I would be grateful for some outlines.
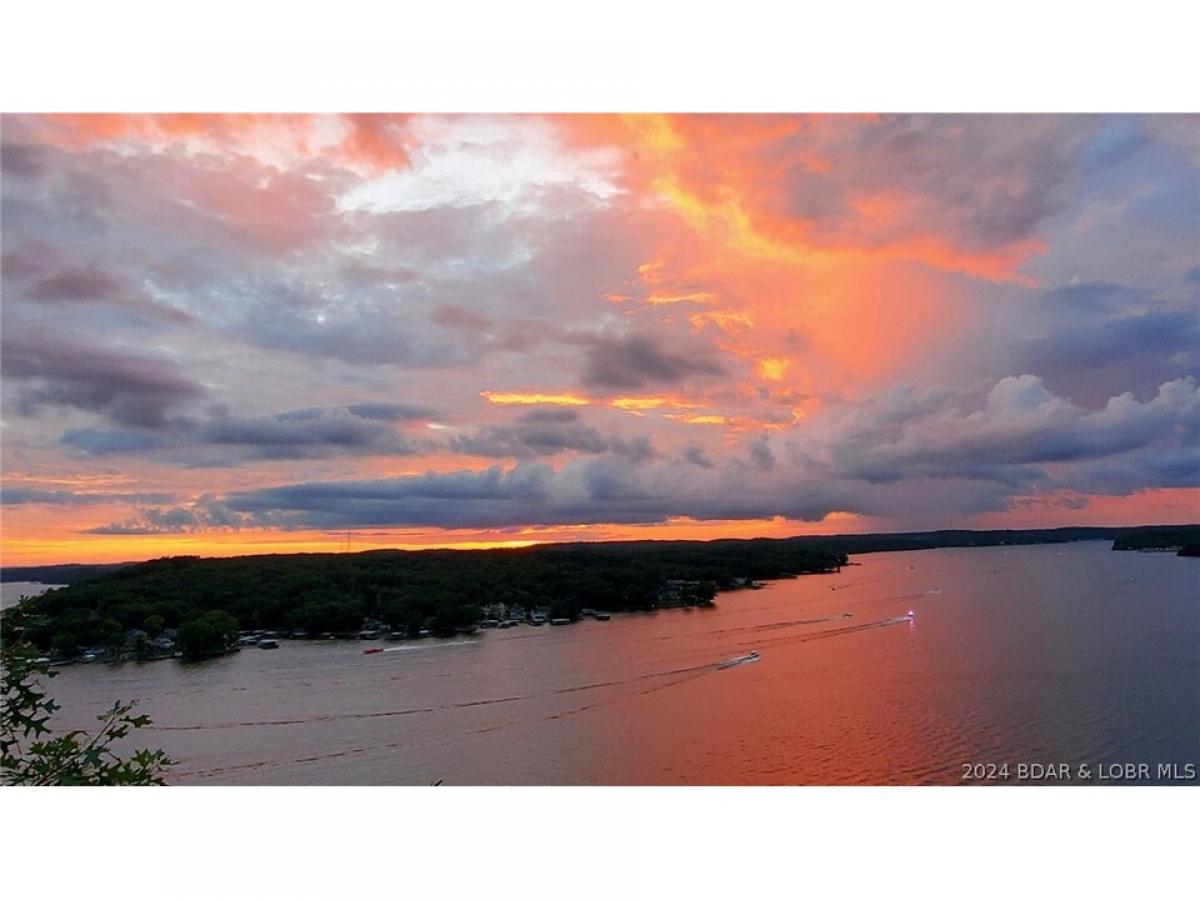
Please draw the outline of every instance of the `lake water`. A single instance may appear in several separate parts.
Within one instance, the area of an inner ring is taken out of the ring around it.
[[[492,631],[465,639],[386,644],[387,652],[366,656],[357,642],[284,642],[278,650],[250,650],[192,665],[172,661],[67,667],[51,686],[64,707],[62,724],[89,726],[88,716],[117,699],[138,699],[156,723],[137,743],[163,747],[182,762],[169,781],[196,784],[575,784],[961,784],[964,764],[1008,764],[1012,784],[1018,764],[1150,764],[1149,782],[1163,783],[1157,764],[1200,765],[1200,561],[1163,554],[1111,552],[1108,542],[865,554],[840,573],[775,582],[761,590],[721,594],[714,609],[616,615],[610,621]],[[720,668],[716,664],[754,649],[759,660]],[[916,620],[895,622],[911,609]]]

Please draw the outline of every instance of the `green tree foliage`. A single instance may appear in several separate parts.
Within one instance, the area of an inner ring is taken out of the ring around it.
[[[440,608],[433,617],[432,630],[435,636],[445,637],[455,634],[458,630],[474,627],[482,617],[482,610],[478,605],[468,604]]]
[[[1200,526],[1162,526],[1134,530],[1116,539],[1113,546],[1113,550],[1180,550],[1189,545],[1200,542]]]
[[[178,629],[177,642],[185,657],[193,658],[220,653],[232,646],[238,638],[238,620],[223,610],[212,610],[185,623]]]
[[[35,648],[27,644],[6,641],[2,649],[4,699],[0,723],[0,780],[9,785],[162,785],[167,768],[177,764],[161,750],[139,749],[127,757],[120,756],[112,746],[134,731],[152,724],[149,716],[132,714],[134,703],[114,703],[113,707],[98,717],[100,728],[93,734],[78,730],[52,737],[49,722],[58,705],[47,693],[41,682],[58,674],[37,660]]]
[[[38,596],[3,614],[6,627],[14,626],[41,650],[64,656],[122,641],[126,630],[139,627],[153,637],[163,628],[178,629],[175,642],[188,657],[221,652],[235,639],[236,629],[304,630],[310,635],[356,633],[367,619],[380,619],[391,629],[414,635],[426,626],[445,636],[477,622],[481,606],[498,603],[551,608],[553,616],[574,617],[580,609],[635,610],[656,606],[664,580],[689,580],[729,588],[740,578],[762,579],[834,570],[847,559],[837,546],[814,546],[809,539],[788,540],[571,544],[477,551],[375,551],[353,554],[296,554],[217,559],[171,557],[133,565]],[[705,602],[704,590],[687,602]]]

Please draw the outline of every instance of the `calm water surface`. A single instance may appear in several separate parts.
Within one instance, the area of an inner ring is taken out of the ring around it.
[[[715,609],[617,615],[610,621],[486,632],[468,639],[387,644],[388,652],[365,656],[357,642],[286,642],[274,652],[254,649],[192,665],[169,661],[69,667],[52,683],[67,725],[89,726],[88,717],[117,698],[137,699],[156,725],[140,739],[182,760],[170,781],[188,784],[520,784],[960,784],[964,763],[1200,764],[1200,561],[1161,554],[1113,553],[1105,543],[865,554],[840,573],[774,582],[762,590],[721,594]],[[720,668],[716,664],[754,649],[759,661]],[[916,622],[893,622],[912,608]]]

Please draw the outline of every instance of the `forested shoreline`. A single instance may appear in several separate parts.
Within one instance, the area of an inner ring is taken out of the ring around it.
[[[1134,529],[1082,528],[1010,531],[941,531],[900,534],[827,536],[774,539],[547,544],[515,549],[402,551],[383,550],[354,553],[268,555],[225,558],[171,557],[91,571],[83,580],[29,599],[2,615],[6,639],[18,633],[45,653],[70,659],[90,650],[135,649],[146,654],[157,638],[159,649],[180,646],[189,656],[218,651],[236,644],[239,632],[266,630],[305,636],[352,636],[365,627],[385,629],[395,636],[445,635],[476,626],[490,606],[543,611],[553,618],[575,619],[586,609],[614,611],[709,603],[715,594],[770,579],[839,570],[853,554],[887,551],[1114,539],[1114,549],[1146,549],[1193,544],[1200,536],[1200,526],[1151,526]],[[47,567],[61,578],[70,566]],[[28,579],[37,568],[16,569]]]

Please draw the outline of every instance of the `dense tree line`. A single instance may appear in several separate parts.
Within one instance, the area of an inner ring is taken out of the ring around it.
[[[1139,529],[1129,532],[1117,538],[1114,542],[1113,550],[1180,550],[1180,555],[1192,555],[1194,554],[1181,552],[1190,545],[1200,544],[1200,526],[1165,526]]]
[[[427,628],[440,635],[478,622],[484,606],[496,603],[532,608],[549,607],[551,616],[573,617],[582,609],[631,610],[655,607],[667,580],[694,581],[683,601],[700,603],[744,581],[834,570],[847,562],[847,554],[916,549],[1113,539],[1115,549],[1146,549],[1189,544],[1200,540],[1200,526],[1152,526],[1132,529],[1066,528],[1044,530],[942,531],[916,533],[718,541],[657,541],[542,545],[528,548],[469,551],[372,551],[354,554],[293,554],[214,559],[171,557],[115,568],[28,601],[3,615],[5,630],[17,628],[43,652],[70,657],[86,647],[120,647],[129,629],[143,630],[151,639],[165,628],[178,629],[177,642],[191,655],[217,652],[236,638],[237,630],[270,629],[341,635],[355,633],[369,618],[407,635]]]
[[[130,566],[33,598],[5,615],[8,626],[21,625],[24,636],[46,652],[69,657],[86,647],[120,647],[129,629],[144,630],[151,638],[166,628],[178,629],[177,642],[190,656],[219,651],[236,639],[238,629],[301,630],[313,635],[354,633],[368,619],[379,620],[392,630],[412,634],[425,627],[444,635],[479,622],[484,605],[500,603],[528,608],[549,607],[552,616],[573,617],[583,608],[611,610],[652,608],[666,580],[692,580],[710,586],[692,589],[687,602],[705,602],[720,588],[731,588],[742,579],[763,579],[835,569],[847,560],[843,553],[787,541],[743,541],[546,545],[531,548],[477,551],[376,551],[354,554],[295,554],[216,559],[170,557]]]

